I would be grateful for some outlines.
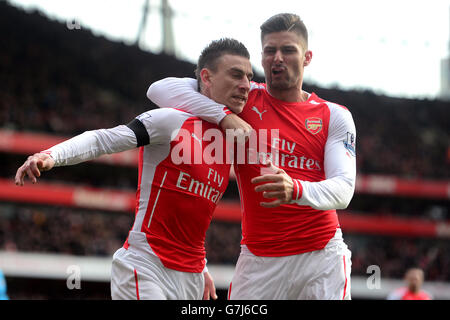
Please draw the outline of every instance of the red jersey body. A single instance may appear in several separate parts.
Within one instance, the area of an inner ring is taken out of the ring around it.
[[[250,124],[257,132],[262,129],[267,129],[267,150],[274,164],[285,171],[291,178],[314,182],[325,180],[324,163],[324,150],[328,139],[330,116],[332,112],[340,112],[334,108],[346,109],[340,106],[332,108],[323,100],[314,94],[310,95],[307,101],[299,103],[284,102],[273,97],[268,93],[264,85],[254,84],[249,95],[249,99],[240,117]],[[239,185],[242,214],[242,244],[246,245],[253,254],[260,256],[284,256],[322,249],[334,235],[339,225],[336,210],[317,210],[309,206],[300,206],[295,203],[268,209],[261,206],[259,202],[266,202],[270,200],[262,197],[262,193],[254,192],[255,185],[250,182],[253,177],[261,176],[261,164],[238,164],[235,169]],[[278,137],[271,136],[272,129],[278,130]]]
[[[212,218],[213,211],[227,187],[230,168],[230,164],[205,163],[203,156],[210,143],[203,140],[204,133],[211,129],[222,137],[221,132],[216,125],[209,123],[184,112],[173,109],[162,109],[151,111],[138,117],[146,127],[150,138],[150,144],[140,148],[139,165],[139,176],[135,222],[124,247],[146,254],[156,254],[165,267],[186,272],[202,272],[205,265],[205,250],[204,246],[205,234]],[[196,159],[201,162],[196,164]]]

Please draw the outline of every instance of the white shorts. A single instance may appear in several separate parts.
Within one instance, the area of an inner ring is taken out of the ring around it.
[[[262,257],[253,255],[247,247],[243,245],[229,289],[228,299],[233,300],[351,300],[350,287],[351,253],[342,239],[342,232],[338,228],[335,236],[329,242],[324,249],[295,255],[279,257]]]
[[[134,252],[129,248],[128,251],[123,247],[116,251],[113,257],[111,273],[111,295],[113,300],[200,300],[203,298],[204,286],[204,277],[202,273],[181,272],[164,267],[158,257],[149,255],[144,257]]]

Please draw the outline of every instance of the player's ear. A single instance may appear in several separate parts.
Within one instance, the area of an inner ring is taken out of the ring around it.
[[[312,51],[308,50],[305,53],[305,59],[303,64],[304,66],[308,66],[310,63],[312,59]]]
[[[202,82],[205,87],[210,87],[211,83],[211,71],[209,69],[205,68],[203,68],[200,72],[200,77]]]

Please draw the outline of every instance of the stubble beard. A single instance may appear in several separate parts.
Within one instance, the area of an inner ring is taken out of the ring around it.
[[[279,91],[289,90],[297,86],[299,79],[294,79],[289,76],[284,77],[286,78],[275,80],[274,81],[272,77],[270,77],[268,83],[266,84],[270,85],[270,88]]]

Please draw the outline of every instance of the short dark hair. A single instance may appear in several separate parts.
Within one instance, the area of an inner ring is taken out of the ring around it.
[[[271,17],[264,22],[260,27],[261,33],[261,42],[265,35],[276,32],[286,31],[290,31],[294,32],[304,39],[306,47],[308,44],[308,32],[306,27],[304,23],[298,15],[290,13],[281,13]]]
[[[244,57],[250,60],[250,55],[246,47],[242,43],[237,40],[230,38],[221,38],[221,39],[212,41],[208,46],[204,48],[200,56],[195,70],[195,74],[198,82],[198,87],[200,91],[201,85],[201,80],[200,73],[203,68],[207,68],[213,71],[217,71],[217,62],[219,58],[226,54],[236,55]]]

